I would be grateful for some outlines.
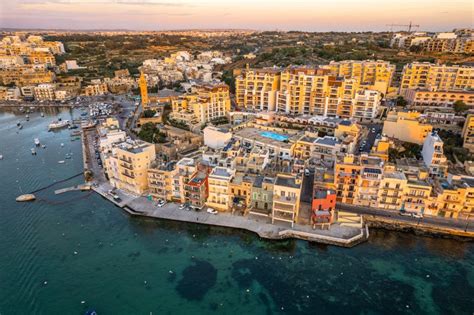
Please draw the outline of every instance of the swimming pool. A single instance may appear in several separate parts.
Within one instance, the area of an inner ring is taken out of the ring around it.
[[[266,131],[260,133],[261,136],[269,138],[274,140],[283,142],[284,141],[288,140],[289,137],[284,135],[279,134],[274,132]]]

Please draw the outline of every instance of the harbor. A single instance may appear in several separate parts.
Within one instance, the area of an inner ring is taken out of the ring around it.
[[[70,312],[80,315],[92,307],[100,314],[171,312],[186,303],[185,313],[212,313],[211,304],[221,313],[264,313],[269,309],[279,310],[283,308],[291,313],[309,313],[324,306],[335,312],[357,312],[367,310],[380,313],[388,307],[404,313],[407,304],[414,313],[464,314],[469,311],[461,306],[473,293],[466,276],[473,269],[474,251],[472,243],[369,228],[370,236],[366,241],[349,249],[291,238],[281,239],[267,239],[247,230],[196,223],[166,219],[160,219],[128,213],[126,209],[118,208],[110,196],[105,199],[94,191],[72,191],[57,195],[53,191],[85,183],[82,141],[70,141],[70,130],[64,129],[54,132],[47,132],[47,125],[59,116],[68,120],[76,119],[76,111],[71,117],[67,111],[50,116],[30,115],[30,120],[18,134],[16,124],[20,117],[7,113],[0,113],[0,128],[3,133],[0,144],[4,158],[0,163],[1,188],[4,194],[0,227],[3,238],[0,248],[4,254],[0,258],[3,290],[1,312],[29,314]],[[147,200],[132,202],[126,195],[119,192],[122,201],[139,210],[138,202],[157,212],[160,208]],[[33,202],[16,202],[15,197],[33,191],[37,199]],[[38,150],[35,157],[28,152],[34,145],[34,137],[48,148]],[[407,292],[418,292],[403,295],[401,300],[393,300],[403,288]],[[68,152],[73,152],[72,159],[58,165]],[[438,289],[431,295],[418,294],[434,287]],[[198,213],[177,209],[184,216]],[[157,296],[166,298],[167,303],[155,302]],[[171,204],[166,204],[164,213],[174,210]],[[209,220],[216,220],[223,214],[209,215]],[[347,282],[354,291],[349,299]],[[299,309],[299,301],[305,301],[305,309]],[[199,284],[199,299],[194,299]],[[383,293],[375,297],[373,289]],[[371,274],[368,282],[364,274]],[[387,278],[393,279],[388,287]]]

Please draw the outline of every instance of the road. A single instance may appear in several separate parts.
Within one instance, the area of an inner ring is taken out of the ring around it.
[[[474,232],[474,218],[469,220],[427,216],[421,219],[416,218],[407,216],[401,216],[397,210],[387,210],[377,209],[366,207],[354,206],[337,203],[337,209],[349,212],[365,215],[372,215],[377,217],[388,218],[402,222],[415,223],[421,225],[430,225],[445,228],[459,229],[460,230]]]
[[[382,133],[383,126],[379,124],[375,124],[371,123],[372,124],[367,124],[364,126],[368,128],[368,133],[366,137],[360,140],[362,141],[366,141],[365,145],[364,145],[360,151],[360,152],[364,152],[368,153],[372,150],[371,149],[375,142],[377,135]],[[374,132],[371,130],[375,129],[375,131]]]

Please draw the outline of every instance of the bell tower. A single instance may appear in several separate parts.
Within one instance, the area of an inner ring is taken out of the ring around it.
[[[147,82],[144,74],[142,71],[140,72],[139,85],[141,97],[141,102],[144,107],[149,103],[147,88]]]

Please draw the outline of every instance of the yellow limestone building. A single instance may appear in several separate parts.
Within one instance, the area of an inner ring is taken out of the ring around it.
[[[429,124],[423,123],[421,120],[421,113],[414,111],[402,112],[390,111],[387,115],[387,119],[384,121],[383,134],[391,138],[395,138],[401,141],[414,143],[422,145],[428,134],[432,131],[433,127]]]
[[[104,165],[106,173],[112,186],[117,188],[126,190],[135,194],[140,195],[144,193],[148,190],[148,170],[155,159],[155,145],[143,141],[137,140],[136,141],[128,140],[117,145],[112,148],[112,153],[105,156],[104,161]]]
[[[415,62],[404,66],[399,94],[404,95],[410,89],[426,89],[436,91],[460,91],[468,89],[474,89],[474,67],[454,65],[455,66],[438,65],[427,63]]]
[[[389,92],[396,66],[387,61],[379,60],[366,60],[364,61],[348,60],[338,62],[332,61],[326,68],[330,69],[332,74],[340,77],[356,79],[360,85],[372,90],[376,90],[385,95]]]
[[[215,85],[202,85],[195,87],[192,93],[184,95],[172,100],[172,118],[183,122],[189,125],[198,124],[204,124],[217,118],[226,116],[230,109],[231,104],[230,99],[229,87],[225,84],[219,84]]]
[[[280,80],[280,70],[272,68],[256,69],[251,69],[247,66],[245,70],[237,72],[235,80],[236,92],[236,105],[249,111],[274,111],[276,104],[276,94],[279,88]]]

